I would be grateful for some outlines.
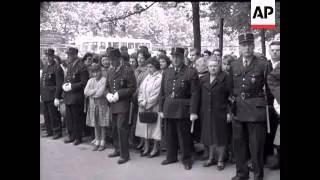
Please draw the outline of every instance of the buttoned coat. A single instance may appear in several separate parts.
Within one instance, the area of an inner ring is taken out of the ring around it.
[[[159,111],[164,113],[164,118],[177,119],[189,119],[191,113],[198,114],[199,96],[199,79],[196,70],[193,68],[188,67],[184,64],[177,73],[173,68],[169,68],[164,70],[161,84],[160,95],[160,102]]]
[[[215,144],[220,145],[226,145],[228,142],[228,132],[227,117],[228,107],[229,103],[228,98],[231,92],[232,82],[228,75],[224,72],[220,72],[216,77],[211,84],[210,81],[210,76],[211,75],[207,74],[201,79],[200,83],[201,91],[201,102],[200,109],[202,120],[202,131],[201,136],[202,142],[206,145],[211,145]]]

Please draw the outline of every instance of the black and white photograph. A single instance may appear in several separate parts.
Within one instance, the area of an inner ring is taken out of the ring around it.
[[[152,2],[110,1],[92,2],[79,1],[61,2],[48,1],[40,3],[40,180],[47,180],[193,180],[197,179],[228,180],[280,180],[280,2],[251,0],[246,2],[211,1],[205,2]]]

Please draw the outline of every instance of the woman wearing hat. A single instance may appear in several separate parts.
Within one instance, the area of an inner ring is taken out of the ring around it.
[[[156,57],[150,57],[146,63],[147,65],[147,70],[148,74],[142,82],[139,89],[138,100],[139,108],[139,112],[149,111],[154,112],[158,112],[159,108],[159,96],[161,84],[162,76],[160,69],[160,64]],[[144,139],[144,150],[141,155],[142,156],[150,155],[148,156],[151,158],[159,155],[160,151],[161,129],[161,120],[159,117],[155,123],[141,123],[138,115],[136,127],[135,135]],[[150,148],[149,139],[154,140],[152,151],[150,153]]]
[[[106,83],[106,78],[102,76],[101,69],[101,65],[98,63],[93,63],[91,70],[93,77],[89,79],[84,91],[85,96],[89,98],[89,104],[86,119],[86,124],[91,127],[94,127],[95,133],[95,138],[93,151],[101,151],[105,149],[105,137],[106,133],[105,131],[105,127],[109,126],[109,113],[107,100],[104,96],[105,89]]]

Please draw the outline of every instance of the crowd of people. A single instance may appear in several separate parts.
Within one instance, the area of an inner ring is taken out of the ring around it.
[[[126,163],[130,158],[130,148],[140,151],[142,157],[152,158],[160,155],[161,150],[166,152],[166,157],[160,164],[167,165],[178,161],[178,153],[185,169],[190,171],[194,160],[200,159],[205,160],[203,167],[217,165],[217,170],[224,170],[226,162],[236,163],[236,176],[231,180],[245,180],[249,178],[249,170],[253,171],[255,180],[262,180],[264,175],[263,170],[265,165],[272,169],[279,169],[280,157],[280,41],[274,41],[269,45],[271,61],[254,53],[254,38],[252,33],[239,34],[239,45],[240,57],[236,58],[230,54],[222,57],[220,49],[216,49],[212,52],[206,50],[202,56],[196,48],[190,49],[190,59],[185,48],[173,47],[169,57],[165,50],[159,50],[158,54],[152,57],[147,47],[141,46],[137,52],[129,55],[126,47],[116,48],[109,47],[103,55],[91,53],[86,53],[83,58],[78,58],[78,49],[70,47],[67,52],[68,59],[61,59],[56,56],[53,49],[46,49],[45,54],[45,59],[40,61],[40,100],[45,123],[46,134],[43,136],[58,139],[62,137],[62,127],[66,127],[66,136],[65,143],[81,144],[84,136],[92,136],[93,151],[104,151],[109,143],[113,146],[113,152],[108,157],[119,157],[118,164]]]

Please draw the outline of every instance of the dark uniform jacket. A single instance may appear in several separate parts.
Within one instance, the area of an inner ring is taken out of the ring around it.
[[[108,71],[106,87],[106,94],[109,93],[115,94],[114,93],[118,92],[119,98],[118,102],[112,103],[111,102],[110,108],[110,112],[113,113],[124,113],[129,112],[131,98],[136,89],[136,80],[132,68],[127,66],[121,65],[119,70],[117,71],[113,68],[112,68]]]
[[[67,92],[64,92],[64,100],[65,104],[69,105],[74,104],[79,104],[84,103],[84,89],[89,78],[89,75],[87,70],[83,63],[80,59],[77,59],[75,63],[76,64],[72,63],[68,64],[67,69],[67,75],[65,79],[65,83],[71,83],[71,91]]]
[[[271,72],[268,76],[268,84],[271,91],[271,92],[277,101],[279,105],[280,103],[280,62]]]
[[[266,112],[265,107],[267,104],[264,93],[263,88],[266,84],[266,94],[271,94],[267,85],[266,76],[269,72],[268,68],[268,62],[263,60],[259,60],[255,55],[250,64],[246,67],[243,66],[243,61],[240,57],[238,60],[231,63],[230,74],[232,74],[233,84],[233,94],[236,98],[236,109],[233,111],[239,121],[257,122],[261,122],[266,120]]]
[[[189,119],[191,113],[198,114],[199,96],[199,79],[196,71],[194,68],[190,68],[185,65],[183,65],[177,73],[172,67],[164,70],[163,75],[161,86],[160,95],[160,105],[159,110],[164,113],[164,118],[179,119]]]
[[[63,73],[61,74],[58,69],[59,69],[60,66],[54,62],[50,65],[45,65],[43,68],[41,83],[41,97],[42,101],[52,101],[56,98],[60,99],[61,95],[63,79]]]

